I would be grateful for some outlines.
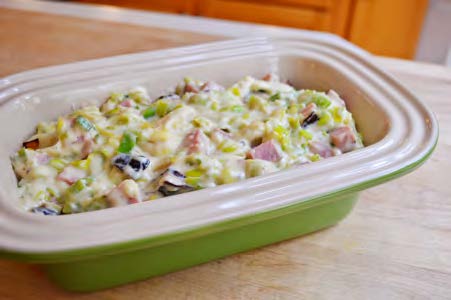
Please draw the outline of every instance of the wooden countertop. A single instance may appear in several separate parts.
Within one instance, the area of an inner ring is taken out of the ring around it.
[[[404,177],[362,192],[358,204],[350,216],[337,226],[312,234],[233,256],[167,275],[91,294],[75,294],[66,292],[53,285],[37,267],[16,262],[0,260],[0,299],[240,299],[394,299],[451,299],[451,186],[449,176],[451,172],[451,71],[443,67],[385,58],[374,58],[377,63],[396,77],[434,110],[440,122],[440,138],[436,151],[423,167]],[[70,13],[64,9],[56,15],[53,6],[66,7],[62,4],[32,4],[24,8],[11,2],[0,0],[0,76],[6,75],[32,68],[112,55],[184,45],[227,38],[228,34],[205,34],[205,29],[193,32],[197,25],[207,24],[192,18],[180,17],[180,22],[191,22],[190,32],[174,28],[178,17],[168,17],[168,26],[163,23],[158,26],[124,24],[99,20],[110,14],[113,9],[106,7],[91,8],[83,6],[83,10],[89,13],[89,18],[61,16]],[[255,31],[273,34],[284,30],[254,25]],[[224,26],[224,32],[234,27],[218,21]],[[212,23],[212,32],[216,21],[206,21]],[[42,13],[48,9],[52,14]]]

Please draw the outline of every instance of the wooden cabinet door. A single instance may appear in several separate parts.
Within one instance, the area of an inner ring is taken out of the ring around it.
[[[366,49],[374,54],[407,58],[411,58],[414,56],[418,39],[421,29],[428,2],[427,0],[358,0],[355,4],[352,21],[350,28],[348,39],[352,42]]]
[[[111,5],[166,12],[199,15],[209,17],[290,27],[331,32],[339,35],[375,54],[407,58],[411,58],[415,55],[416,46],[427,7],[428,0],[167,0],[163,1],[157,0],[74,0],[77,1]]]
[[[346,32],[347,24],[349,20],[350,6],[351,0],[322,0],[318,1],[308,0],[283,0],[273,1],[265,0],[261,1],[241,0],[197,0],[197,13],[203,16],[248,22],[252,22],[299,28],[332,32],[344,36]]]

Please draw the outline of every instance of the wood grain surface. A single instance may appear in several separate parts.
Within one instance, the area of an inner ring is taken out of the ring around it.
[[[89,59],[93,59],[108,56],[194,44],[222,39],[225,38],[190,32],[169,30],[162,28],[152,28],[119,23],[97,21],[85,19],[52,15],[26,11],[14,10],[0,7],[0,76],[6,75],[34,68]]]
[[[0,299],[451,299],[451,71],[442,67],[384,58],[375,58],[376,62],[396,77],[433,109],[439,119],[441,132],[437,149],[426,164],[411,174],[361,193],[360,201],[351,215],[338,225],[323,231],[215,261],[167,275],[91,294],[75,294],[64,291],[53,285],[37,267],[16,262],[0,260]],[[5,75],[31,68],[91,58],[214,40],[220,37],[156,28],[149,28],[10,10],[0,8],[0,75]]]

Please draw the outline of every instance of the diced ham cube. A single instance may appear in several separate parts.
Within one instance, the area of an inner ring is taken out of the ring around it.
[[[120,104],[120,106],[127,107],[132,107],[133,104],[131,99],[129,99],[122,101]]]
[[[130,197],[132,198],[128,198],[128,204],[135,204],[141,202],[136,198]]]
[[[194,93],[198,93],[199,91],[199,87],[195,85],[193,84],[195,83],[187,83],[185,86],[184,91],[185,93],[189,92]]]
[[[262,80],[267,81],[277,81],[278,79],[276,75],[271,73],[270,73],[266,74],[266,75],[262,77]]]
[[[188,134],[185,138],[183,142],[183,146],[187,148],[189,154],[199,152],[204,153],[208,153],[209,151],[210,145],[210,141],[208,137],[204,134],[202,130],[196,129],[196,130]]]
[[[305,108],[301,110],[301,113],[305,119],[307,117],[313,112],[316,107],[316,105],[312,102],[308,104]]]
[[[84,134],[77,136],[75,140],[71,142],[72,145],[76,145],[74,148],[75,150],[75,147],[80,151],[79,159],[84,159],[93,151],[94,143],[94,142],[91,137],[85,134]]]
[[[30,149],[31,149],[35,150],[39,148],[40,144],[39,146],[39,139],[35,138],[37,139],[35,139],[28,141],[27,141],[23,143],[23,147]]]
[[[269,140],[252,149],[248,152],[248,157],[252,159],[260,159],[275,162],[279,161],[282,157],[277,147],[274,143],[273,140]]]
[[[348,152],[354,149],[356,144],[356,138],[352,130],[349,126],[344,126],[335,129],[331,132],[330,133],[331,141],[334,146],[338,148],[344,153]]]
[[[224,90],[224,87],[212,81],[208,81],[201,86],[200,90],[205,92],[214,91],[220,91]]]
[[[321,157],[325,158],[333,156],[333,151],[331,147],[327,144],[319,142],[312,142],[309,146],[310,151],[321,156]]]
[[[81,159],[83,159],[87,158],[89,154],[93,151],[94,142],[90,139],[86,139],[83,144],[80,155],[81,155]]]
[[[79,159],[85,159],[93,150],[94,143],[91,137],[87,134],[82,134],[77,136],[75,140],[70,143],[73,144],[77,144],[79,145],[75,147],[80,151]]]
[[[85,171],[80,169],[73,166],[68,166],[64,168],[62,172],[58,174],[57,179],[58,180],[63,181],[71,185],[77,181],[78,180],[87,176],[86,172]]]
[[[128,179],[123,181],[116,187],[109,192],[106,197],[107,202],[110,207],[124,206],[129,204],[133,204],[141,202],[141,197],[138,185],[134,180]]]

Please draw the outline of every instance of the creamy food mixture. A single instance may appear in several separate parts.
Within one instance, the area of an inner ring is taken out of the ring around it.
[[[38,123],[36,132],[11,159],[18,181],[18,190],[21,207],[26,210],[47,215],[69,214],[131,204],[204,188],[225,184],[334,156],[363,147],[361,138],[357,131],[351,114],[338,94],[331,90],[326,93],[309,90],[297,90],[288,84],[280,82],[275,75],[269,75],[260,80],[248,76],[227,89],[211,81],[204,82],[187,78],[173,92],[151,100],[144,88],[137,88],[125,93],[113,93],[101,107],[91,106],[84,107],[54,121]]]

